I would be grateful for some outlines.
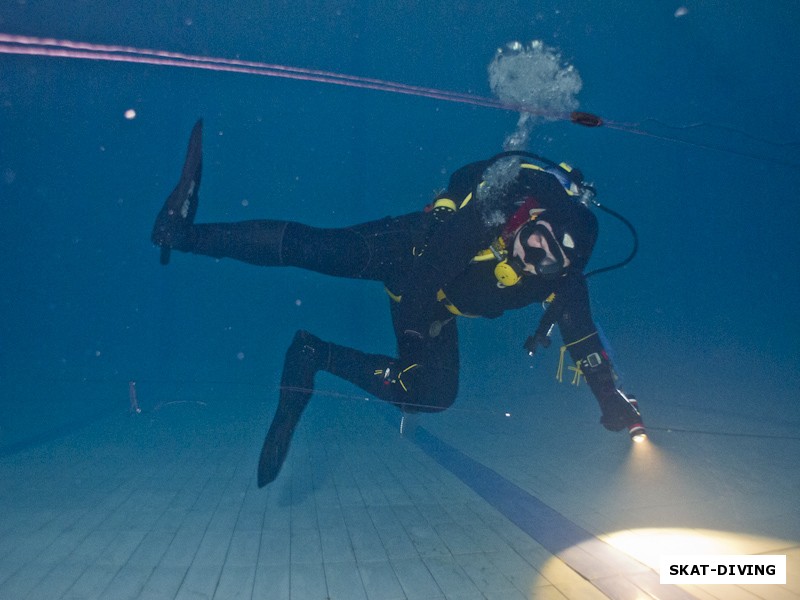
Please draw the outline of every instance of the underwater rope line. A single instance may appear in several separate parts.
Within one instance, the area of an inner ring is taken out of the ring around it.
[[[706,150],[715,151],[796,169],[800,169],[800,162],[794,162],[783,158],[767,157],[737,149],[707,143],[684,139],[676,136],[670,136],[659,134],[642,129],[640,125],[632,124],[622,124],[604,120],[604,125],[608,128],[639,136],[652,138],[673,143],[682,144]],[[702,124],[706,127],[736,132],[741,135],[755,139],[767,144],[778,148],[798,145],[798,142],[777,142],[754,136],[742,130],[729,126],[714,124]],[[673,129],[685,129],[684,127],[671,125],[656,119],[649,118],[645,120]]]
[[[0,33],[0,53],[121,62],[212,70],[309,81],[425,97],[447,101],[465,103],[483,107],[526,112],[554,118],[571,119],[569,115],[554,116],[528,107],[509,105],[498,100],[474,94],[456,92],[378,79],[305,68],[235,59],[214,58],[167,51],[143,49],[133,47],[98,44],[25,36],[17,36]]]
[[[240,382],[225,380],[173,380],[140,379],[136,381],[152,384],[164,383],[177,384],[190,383],[194,384],[238,386],[268,388],[270,392],[285,389],[293,391],[307,391],[316,395],[351,402],[365,402],[388,406],[392,403],[362,394],[355,394],[317,388],[311,389],[283,386],[268,386],[262,383]],[[791,441],[800,441],[800,436],[750,433],[744,432],[717,431],[665,426],[648,426],[648,430],[670,433],[706,435],[739,438],[769,439]],[[483,416],[508,417],[512,416],[508,412],[501,409],[469,409],[452,406],[446,412],[453,413],[473,414]],[[143,412],[147,413],[156,413],[162,408],[169,405],[186,404],[208,406],[208,402],[197,400],[173,399],[159,402],[151,409]],[[92,379],[82,378],[74,381],[61,379],[45,380],[52,383],[68,383],[122,385],[122,380],[106,379]],[[441,410],[440,406],[416,405],[420,407]],[[110,417],[110,412],[106,411],[102,414]],[[42,383],[42,379],[36,379],[35,383]]]
[[[740,156],[800,170],[800,163],[785,159],[766,157],[744,151],[652,132],[642,128],[641,124],[611,121],[587,112],[554,113],[537,109],[529,105],[509,103],[475,94],[449,91],[441,89],[320,70],[251,61],[210,57],[158,50],[9,34],[0,32],[0,54],[25,55],[168,66],[292,79],[402,94],[507,111],[530,114],[548,119],[565,121],[591,128],[602,126],[627,133]],[[654,119],[646,119],[672,129],[693,128],[701,125],[735,132],[779,148],[799,145],[793,142],[779,143],[754,136],[738,129],[722,125],[702,124],[681,127],[668,125]]]
[[[708,435],[716,436],[740,438],[770,439],[783,440],[800,441],[800,436],[765,434],[757,434],[741,432],[734,432],[716,431],[693,429],[669,427],[657,427],[647,426],[648,430],[661,431],[668,433],[682,433]]]

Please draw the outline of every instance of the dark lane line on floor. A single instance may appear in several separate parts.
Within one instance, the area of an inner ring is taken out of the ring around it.
[[[656,572],[595,536],[531,494],[488,467],[470,457],[423,428],[417,426],[411,439],[427,454],[464,483],[549,552],[557,557],[613,600],[634,600],[642,598],[643,592],[652,598],[662,600],[694,600],[693,596],[676,586],[662,585]]]

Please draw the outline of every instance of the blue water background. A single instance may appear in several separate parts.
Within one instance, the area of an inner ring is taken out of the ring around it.
[[[7,446],[107,412],[128,410],[127,381],[136,379],[143,408],[177,397],[218,401],[242,386],[263,386],[266,404],[273,403],[283,351],[297,328],[370,351],[392,352],[394,344],[381,285],[333,279],[293,269],[276,270],[174,253],[171,265],[162,268],[149,236],[154,216],[177,180],[189,131],[197,117],[205,118],[205,162],[198,222],[263,218],[294,219],[321,226],[341,226],[420,209],[458,166],[496,153],[517,119],[512,113],[395,94],[257,76],[110,62],[0,55],[0,407],[0,445]],[[599,199],[637,224],[641,250],[629,267],[591,280],[593,310],[609,340],[628,389],[635,390],[657,426],[672,426],[670,406],[696,406],[704,415],[731,414],[797,433],[800,344],[799,147],[797,58],[800,54],[797,2],[687,2],[688,14],[677,17],[678,2],[383,1],[255,2],[4,2],[0,8],[0,31],[306,67],[489,96],[486,68],[496,48],[509,41],[539,39],[557,48],[582,74],[581,108],[638,129],[692,140],[689,145],[607,128],[585,129],[561,121],[539,126],[529,149],[579,166],[600,191]],[[462,406],[492,413],[504,402],[550,402],[555,394],[574,399],[583,426],[596,427],[597,409],[588,391],[550,386],[559,353],[554,348],[530,361],[520,347],[540,316],[535,308],[491,321],[462,322]],[[631,240],[623,226],[601,215],[601,236],[591,267],[603,266],[626,255]],[[322,386],[356,396],[359,392],[330,378]],[[749,138],[745,133],[793,145],[778,146]],[[718,125],[672,129],[658,123]]]

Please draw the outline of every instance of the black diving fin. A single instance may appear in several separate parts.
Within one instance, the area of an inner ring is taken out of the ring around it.
[[[168,265],[170,258],[171,249],[180,245],[189,227],[193,224],[199,201],[199,190],[202,168],[202,119],[199,119],[193,127],[190,137],[185,160],[179,182],[165,202],[155,221],[151,236],[153,243],[161,247],[160,260],[161,265]]]

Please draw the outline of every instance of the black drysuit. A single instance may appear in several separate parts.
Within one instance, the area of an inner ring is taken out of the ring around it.
[[[446,304],[466,315],[494,318],[509,310],[544,301],[553,291],[564,296],[564,309],[558,324],[565,343],[576,363],[595,353],[605,358],[602,366],[583,371],[605,414],[608,405],[622,402],[617,393],[612,372],[591,316],[588,289],[580,271],[554,280],[525,275],[517,285],[500,287],[494,273],[495,261],[476,262],[472,259],[499,237],[507,221],[518,211],[524,199],[533,197],[539,206],[547,211],[557,211],[566,203],[574,203],[554,175],[540,170],[521,171],[513,182],[482,197],[477,192],[465,206],[440,219],[427,210],[339,229],[321,229],[294,222],[256,221],[228,224],[195,224],[182,250],[219,257],[228,257],[265,266],[293,266],[339,277],[382,281],[390,295],[391,313],[398,343],[397,357],[370,354],[330,343],[330,357],[321,368],[353,383],[374,396],[397,405],[407,412],[432,412],[444,410],[454,402],[458,388],[459,357],[456,319]],[[459,202],[476,191],[490,160],[467,165],[453,174],[444,195]],[[519,332],[521,344],[528,332]]]

